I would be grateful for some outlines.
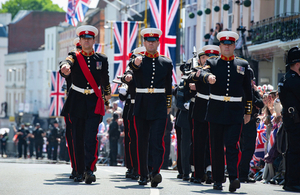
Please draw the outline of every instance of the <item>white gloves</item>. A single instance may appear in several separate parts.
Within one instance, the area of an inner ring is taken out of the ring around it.
[[[188,103],[184,103],[184,107],[188,110],[189,110],[190,102],[186,102]]]
[[[127,93],[127,89],[124,87],[119,87],[118,89],[120,94],[124,95],[124,97]]]

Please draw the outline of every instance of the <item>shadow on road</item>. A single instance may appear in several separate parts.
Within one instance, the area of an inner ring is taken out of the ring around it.
[[[88,184],[85,184],[83,180],[83,182],[74,182],[74,180],[73,179],[69,179],[69,175],[71,174],[68,173],[65,173],[61,174],[56,174],[56,178],[52,179],[45,180],[44,185],[72,185],[74,186],[83,184],[86,185]],[[90,184],[91,185],[99,185],[99,183],[95,183],[97,182]]]

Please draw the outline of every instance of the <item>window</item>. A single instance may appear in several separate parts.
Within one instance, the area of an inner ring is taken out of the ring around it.
[[[25,69],[22,69],[22,81],[25,81]]]
[[[255,0],[252,0],[251,7],[251,21],[254,21],[254,6]],[[276,12],[275,10],[275,14],[276,16]],[[275,6],[276,8],[276,5]]]
[[[187,59],[191,58],[190,57],[190,40],[191,42],[190,37],[190,27],[188,27],[187,30],[187,35],[186,44],[187,42],[186,49],[186,53],[188,58]]]
[[[233,7],[233,3],[232,0],[229,0],[228,3],[230,7],[230,9],[228,11],[228,29],[231,30],[232,30],[233,15],[233,10],[232,12]]]
[[[29,62],[29,73],[28,78],[33,79],[34,77],[34,62]]]
[[[51,50],[53,50],[54,40],[53,33],[51,36]]]
[[[16,71],[17,70],[13,71],[13,77],[15,78],[13,78],[16,83]]]
[[[195,45],[197,48],[196,39],[196,25],[194,25],[193,30],[193,41],[194,45],[192,45],[193,49]]]
[[[38,61],[38,71],[39,69],[38,74],[38,78],[42,78],[43,72],[42,74],[43,68],[42,64],[43,66],[43,61]]]
[[[47,46],[47,50],[49,50],[49,38],[50,40],[49,35],[48,33],[47,38],[47,42],[46,40]]]

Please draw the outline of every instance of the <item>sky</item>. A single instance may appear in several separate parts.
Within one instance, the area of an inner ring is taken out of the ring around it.
[[[67,10],[68,0],[52,0],[53,4],[58,4],[58,6],[63,8],[65,11]],[[90,7],[91,8],[95,8],[97,5],[99,0],[91,0]],[[4,3],[9,0],[0,0],[0,8],[2,7],[2,3]]]

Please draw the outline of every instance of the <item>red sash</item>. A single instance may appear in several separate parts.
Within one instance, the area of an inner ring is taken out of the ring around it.
[[[83,73],[88,82],[89,82],[95,93],[98,98],[96,106],[94,113],[97,114],[99,114],[103,116],[105,115],[104,102],[103,97],[102,99],[102,95],[101,86],[100,89],[99,89],[97,84],[90,71],[86,63],[82,54],[77,51],[76,53],[76,57]]]

